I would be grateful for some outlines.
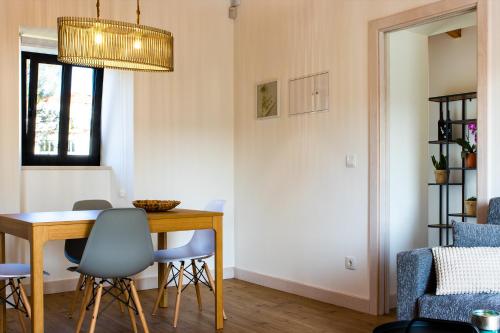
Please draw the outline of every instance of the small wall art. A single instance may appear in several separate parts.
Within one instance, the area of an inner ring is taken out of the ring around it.
[[[277,80],[273,80],[257,84],[257,102],[256,113],[257,119],[261,119],[277,117],[279,116],[279,85]]]

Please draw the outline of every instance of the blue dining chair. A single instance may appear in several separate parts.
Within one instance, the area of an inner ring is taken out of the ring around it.
[[[191,239],[186,245],[179,247],[155,251],[154,256],[154,260],[159,263],[168,265],[164,275],[161,280],[156,301],[153,310],[152,315],[156,315],[161,299],[169,283],[174,282],[177,287],[177,291],[173,325],[173,327],[177,327],[181,296],[182,292],[190,283],[194,284],[196,292],[198,305],[200,312],[202,309],[200,284],[207,286],[215,294],[215,285],[214,280],[205,260],[215,255],[215,245],[214,232],[211,228],[206,230],[196,230]],[[205,208],[206,211],[219,212],[224,212],[225,200],[212,200]],[[187,284],[183,287],[183,278],[188,280]],[[177,262],[180,263],[179,269],[173,264]],[[186,261],[190,262],[189,266],[185,266]],[[197,262],[200,264],[201,268],[197,267]],[[223,313],[224,319],[226,319],[225,311]],[[193,272],[188,272],[190,267]],[[169,277],[172,271],[172,278]],[[217,272],[218,275],[223,272]]]
[[[0,296],[0,301],[9,305],[16,310],[17,310],[19,322],[22,330],[25,333],[27,332],[26,325],[24,320],[25,316],[31,319],[31,307],[21,280],[30,276],[30,265],[26,264],[12,263],[7,264],[0,264],[0,281],[4,281],[4,284],[0,290],[1,292],[6,291],[6,297]],[[9,301],[10,296],[12,296],[13,302]],[[7,288],[10,288],[10,295],[7,291]],[[43,275],[49,275],[45,271]]]
[[[77,271],[86,277],[85,289],[78,322],[76,332],[79,333],[85,318],[86,310],[93,306],[92,317],[89,332],[94,333],[95,327],[103,290],[106,286],[104,293],[113,297],[113,301],[117,301],[125,305],[128,309],[134,332],[137,332],[134,313],[138,314],[145,333],[149,332],[142,308],[134,282],[130,277],[141,272],[153,264],[153,247],[147,215],[144,210],[135,208],[108,209],[100,213],[95,222],[90,234]]]
[[[84,251],[87,240],[88,239],[85,238],[81,239],[69,239],[65,241],[64,250],[64,254],[68,261],[74,265],[67,268],[67,271],[76,272],[78,266]],[[112,208],[112,204],[105,200],[82,200],[74,203],[73,207],[73,211],[90,210],[103,210]],[[85,278],[82,274],[80,274],[69,309],[68,318],[72,318],[78,300],[84,288]]]

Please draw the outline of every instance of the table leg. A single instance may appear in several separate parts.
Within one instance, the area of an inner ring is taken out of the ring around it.
[[[223,245],[222,216],[214,216],[213,219],[213,228],[215,232],[215,297],[215,325],[217,330],[222,329],[224,324],[223,313],[224,309],[223,304]]]
[[[158,250],[165,249],[167,248],[167,233],[158,233]],[[167,268],[167,264],[158,263],[158,286],[160,286],[162,281],[161,280],[164,275]],[[166,289],[160,301],[159,307],[164,308],[168,307],[168,294]]]
[[[0,333],[5,333],[6,331],[6,304],[3,302],[1,302],[0,309]],[[1,232],[0,233],[0,263],[5,263],[5,233]],[[0,281],[0,287],[2,291],[0,296],[5,299],[5,291],[4,287],[5,285],[5,281]]]
[[[43,260],[43,250],[46,239],[44,229],[36,230],[40,228],[33,228],[32,234],[30,239],[31,245],[31,305],[32,309],[31,332],[34,333],[44,333],[44,309]]]

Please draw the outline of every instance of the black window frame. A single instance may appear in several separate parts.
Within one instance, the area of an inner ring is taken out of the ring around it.
[[[22,83],[21,92],[22,118],[21,122],[22,142],[22,166],[99,166],[101,156],[101,112],[104,69],[94,68],[92,111],[91,124],[89,155],[68,155],[69,123],[70,117],[71,87],[72,67],[82,67],[59,62],[56,55],[22,51],[21,56],[21,71]],[[43,155],[34,153],[35,143],[36,109],[36,103],[38,76],[38,63],[62,65],[61,94],[61,99],[59,123],[59,142],[57,155]],[[30,62],[30,96],[27,96],[26,68],[28,59]]]

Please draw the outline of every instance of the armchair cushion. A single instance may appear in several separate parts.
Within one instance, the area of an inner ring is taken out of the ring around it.
[[[432,249],[437,279],[437,286],[436,295],[465,294],[490,293],[500,293],[500,248],[492,247],[475,247],[471,248],[463,247],[436,247]]]
[[[486,224],[476,224],[453,221],[453,238],[455,247],[500,247],[500,225]]]
[[[418,303],[419,312],[417,316],[428,318],[470,322],[470,311],[477,309],[490,309],[500,311],[500,294],[472,294],[452,295],[438,296],[434,294],[426,294],[419,298]]]

